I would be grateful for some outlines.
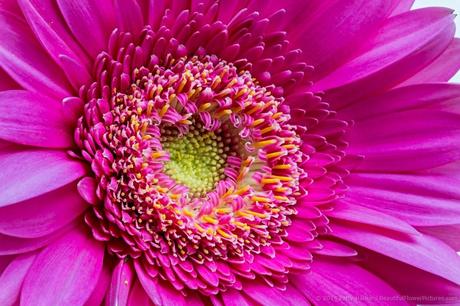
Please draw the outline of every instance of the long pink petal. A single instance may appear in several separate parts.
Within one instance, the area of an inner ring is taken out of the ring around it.
[[[81,63],[81,68],[85,70],[89,63],[87,56],[68,31],[65,22],[55,4],[52,0],[20,0],[19,4],[26,19],[29,24],[41,43],[56,63],[59,63],[59,55],[65,55]]]
[[[68,224],[83,212],[88,206],[85,202],[79,195],[74,184],[70,184],[59,189],[31,199],[12,205],[4,207],[0,207],[0,233],[7,235],[25,238],[35,238],[47,235],[52,233]]]
[[[415,84],[419,84],[431,82],[446,82],[450,80],[460,69],[460,38],[455,38],[448,47],[439,57],[426,67],[411,78],[407,80],[398,86],[406,86]]]
[[[302,306],[311,304],[308,301],[298,290],[294,288],[290,288],[289,293],[283,294],[283,292],[277,288],[268,286],[265,282],[261,281],[252,281],[250,282],[246,282],[243,284],[244,288],[244,294],[249,298],[254,301],[258,304],[265,305],[278,305],[282,306],[295,305]]]
[[[316,305],[329,306],[347,306],[351,305],[362,306],[385,305],[389,306],[404,305],[409,305],[402,300],[386,300],[381,297],[398,297],[399,293],[378,277],[354,263],[336,262],[320,260],[318,259],[313,264],[311,273],[296,274],[292,277],[292,281],[295,286]],[[374,296],[376,300],[373,300]]]
[[[144,271],[144,269],[135,261],[134,265],[138,278],[144,289],[150,298],[154,303],[158,305],[169,306],[186,306],[187,302],[182,294],[177,294],[177,292],[172,286],[165,282],[156,278],[154,279]]]
[[[460,252],[460,240],[458,236],[460,232],[460,224],[455,224],[451,225],[430,226],[426,227],[418,227],[419,231],[426,234],[437,238],[441,240],[458,252]]]
[[[113,272],[110,286],[107,298],[109,305],[116,305],[123,306],[127,305],[129,293],[131,288],[133,284],[134,275],[134,271],[130,263],[126,262],[122,258],[116,266]]]
[[[0,305],[13,305],[18,299],[20,295],[21,287],[23,283],[25,277],[36,257],[35,253],[20,255],[11,261],[7,268],[3,272],[0,277],[1,288],[0,293]]]
[[[115,7],[118,25],[122,31],[134,33],[138,33],[143,29],[144,23],[142,12],[140,7],[137,1],[133,0],[115,0]]]
[[[221,296],[223,301],[226,306],[250,306],[250,301],[246,298],[242,292],[234,289],[229,288],[226,292],[221,293]]]
[[[350,147],[349,152],[353,154],[364,155],[365,159],[358,166],[359,171],[394,172],[422,170],[444,165],[460,159],[460,152],[458,148],[460,144],[460,124],[459,126],[460,115],[453,113],[429,109],[427,110],[413,110],[389,114],[357,122],[350,136]]]
[[[107,47],[108,39],[109,35],[114,28],[112,23],[113,15],[113,7],[110,1],[106,0],[98,1],[83,0],[79,1],[74,1],[58,0],[57,3],[71,31],[81,44],[94,59],[96,55]]]
[[[53,241],[58,238],[70,228],[76,225],[74,224],[70,224],[62,229],[55,232],[49,235],[37,238],[21,238],[0,234],[0,256],[7,255],[20,254],[36,250],[41,248],[49,244]]]
[[[85,228],[77,227],[47,247],[41,252],[37,256],[28,273],[24,281],[21,296],[21,305],[29,306],[52,305],[81,305],[88,299],[95,288],[100,274],[102,270],[104,254],[104,245],[85,234]]]
[[[424,305],[434,303],[436,305],[444,304],[451,305],[452,302],[456,302],[460,296],[460,286],[435,275],[414,267],[381,255],[377,253],[371,252],[366,255],[365,266],[384,279],[391,285],[398,290],[402,296],[407,296],[420,297],[419,303]],[[430,303],[428,296],[433,299]],[[434,297],[440,298],[435,301]]]
[[[398,4],[395,8],[392,13],[392,17],[393,15],[397,15],[403,13],[404,13],[410,10],[415,1],[416,0],[400,0]]]
[[[0,155],[0,180],[2,184],[0,191],[0,207],[12,204],[29,199],[56,189],[69,183],[84,175],[86,171],[85,167],[81,162],[71,159],[66,153],[58,151],[42,150],[28,150]]]
[[[62,107],[59,102],[39,94],[21,90],[12,90],[0,92],[0,138],[9,141],[20,144],[52,148],[67,148],[72,146],[72,131],[64,116]]]
[[[419,235],[416,229],[405,222],[396,218],[381,212],[359,205],[359,203],[352,202],[342,198],[335,206],[333,211],[327,213],[327,216],[335,219],[378,227],[401,233],[412,235]]]
[[[381,115],[390,114],[394,112],[419,108],[433,108],[449,110],[454,110],[460,103],[460,85],[456,84],[440,83],[434,83],[432,84],[421,84],[398,88],[389,91],[382,95],[377,96],[364,99],[360,99],[340,110],[339,116],[347,120],[360,121],[366,119],[374,118]]]
[[[136,281],[133,286],[132,290],[131,290],[127,304],[129,306],[150,306],[152,305],[151,301],[149,297],[146,293],[144,289],[139,282],[140,281]]]
[[[362,174],[353,174],[349,181],[350,189],[346,197],[346,201],[354,204],[372,209],[397,218],[405,222],[415,226],[432,226],[454,224],[459,224],[460,207],[458,204],[460,200],[460,192],[457,187],[460,183],[460,179],[438,174]]]
[[[0,65],[15,81],[28,90],[45,94],[52,97],[62,98],[70,95],[69,86],[64,75],[58,66],[49,57],[35,39],[33,35],[30,31],[27,24],[17,17],[8,12],[0,10],[0,41],[2,42],[0,46]]]
[[[453,39],[455,27],[451,10],[439,8],[428,8],[409,12],[390,18],[375,37],[369,41],[361,54],[315,84],[311,90],[318,91],[326,91],[326,98],[339,107],[359,98],[382,92],[402,82],[415,74],[429,64],[446,49]]]
[[[0,91],[2,91],[14,89],[18,89],[21,87],[2,69],[0,69]]]
[[[292,32],[289,34],[293,44],[301,49],[304,55],[305,61],[315,67],[315,77],[321,77],[326,75],[351,56],[356,46],[367,40],[368,36],[376,30],[391,12],[397,1],[379,0],[375,1],[357,0],[349,1],[333,1],[325,2],[317,13],[307,19],[299,20],[296,26],[295,38]]]
[[[111,266],[107,264],[104,264],[103,268],[99,277],[96,288],[93,291],[91,295],[85,303],[84,306],[101,306],[103,301],[106,297],[109,285],[112,272],[111,270]]]
[[[411,239],[396,236],[384,231],[372,231],[366,228],[354,226],[345,226],[337,224],[333,224],[332,229],[332,235],[402,262],[438,276],[442,277],[455,283],[460,284],[460,258],[455,251],[441,241],[426,235],[411,236]]]

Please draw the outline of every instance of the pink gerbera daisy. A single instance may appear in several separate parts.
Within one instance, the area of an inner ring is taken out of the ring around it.
[[[410,11],[411,0],[289,1],[262,0],[3,0],[0,4],[0,258],[0,305],[9,305],[391,305],[460,303],[460,264],[458,235],[460,226],[460,138],[460,86],[446,83],[460,68],[460,41],[453,38],[455,30],[451,9],[431,8]]]

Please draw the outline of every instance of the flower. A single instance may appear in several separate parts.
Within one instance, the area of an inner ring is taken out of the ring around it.
[[[397,0],[309,1],[248,1],[24,0],[0,4],[0,140],[0,256],[0,305],[189,305],[390,305],[459,303],[460,259],[456,254],[460,226],[459,157],[460,140],[459,85],[444,83],[460,69],[459,40],[453,38],[455,30],[452,11],[440,7],[409,11],[412,1]]]

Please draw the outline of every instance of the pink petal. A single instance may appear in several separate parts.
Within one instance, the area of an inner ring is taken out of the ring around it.
[[[438,83],[433,84],[421,84],[398,88],[389,91],[382,95],[377,96],[364,99],[360,99],[340,110],[339,115],[346,120],[355,120],[360,121],[395,112],[417,108],[421,108],[434,107],[438,109],[444,109],[448,110],[450,105],[458,105],[460,101],[460,85],[456,84]]]
[[[419,84],[431,82],[446,82],[450,80],[460,69],[460,38],[455,38],[448,47],[439,57],[426,67],[415,75],[398,86],[406,86],[415,84]]]
[[[365,155],[364,161],[358,165],[359,170],[382,172],[422,170],[444,165],[459,159],[460,155],[458,148],[460,144],[460,124],[459,126],[460,115],[436,110],[410,110],[381,116],[355,123],[350,139],[350,154]]]
[[[127,305],[129,292],[133,282],[134,277],[134,273],[133,269],[129,263],[125,262],[125,260],[120,260],[114,269],[108,295],[107,297],[109,305],[116,305],[123,306]]]
[[[2,285],[0,292],[0,305],[12,305],[18,300],[20,293],[22,284],[26,275],[35,259],[36,255],[34,254],[23,254],[25,255],[20,255],[13,259],[8,266],[3,272],[0,277],[0,282]]]
[[[225,292],[221,293],[221,296],[223,301],[226,306],[250,306],[250,301],[247,300],[247,299],[242,292],[234,289],[229,289]]]
[[[127,305],[130,306],[151,306],[152,304],[150,299],[143,288],[137,280],[134,284],[132,289],[130,293]]]
[[[152,278],[151,276],[147,274],[139,263],[135,261],[134,266],[137,273],[139,280],[147,294],[154,303],[158,305],[167,306],[186,306],[187,302],[182,294],[177,294],[177,290],[167,283],[156,278]]]
[[[397,288],[401,295],[419,297],[423,299],[418,302],[425,304],[430,304],[430,300],[424,301],[423,297],[439,297],[439,300],[431,300],[437,305],[443,304],[454,305],[450,303],[457,301],[460,296],[460,288],[458,285],[439,277],[390,258],[372,252],[366,255],[366,266],[384,279],[395,288]]]
[[[117,21],[119,26],[121,30],[125,32],[138,33],[143,29],[144,23],[141,9],[137,1],[133,0],[115,0],[115,8],[117,17]]]
[[[99,199],[98,199],[96,194],[97,184],[94,178],[89,177],[85,177],[79,181],[77,186],[78,190],[79,193],[84,200],[89,203],[94,205],[98,203]]]
[[[9,141],[21,144],[52,148],[67,148],[72,146],[72,131],[65,119],[61,105],[56,101],[45,96],[39,94],[21,90],[11,90],[9,91],[0,92],[0,138]]]
[[[317,254],[325,256],[342,257],[352,257],[358,255],[358,252],[354,249],[342,243],[337,242],[328,240],[321,239],[319,241],[323,247],[322,249],[317,250],[313,250],[314,253]]]
[[[437,238],[444,242],[458,252],[460,251],[460,241],[459,237],[460,229],[460,224],[456,224],[452,225],[445,225],[425,227],[419,227],[419,231],[426,234]]]
[[[437,239],[425,235],[411,236],[411,239],[400,239],[395,235],[390,236],[383,231],[372,231],[368,229],[334,224],[332,227],[332,235],[374,251],[381,254],[439,276],[458,284],[460,284],[460,258],[453,249]]]
[[[69,183],[84,175],[86,170],[83,164],[68,157],[66,153],[58,151],[36,150],[28,150],[0,155],[0,168],[2,171],[0,174],[0,181],[3,182],[0,192],[0,207],[26,200],[56,189]]]
[[[460,200],[460,190],[456,187],[460,184],[460,180],[446,175],[434,174],[354,174],[349,182],[351,187],[347,195],[347,202],[370,208],[370,209],[382,212],[387,215],[393,216],[405,222],[415,226],[431,226],[453,224],[459,224],[460,207],[458,204]]]
[[[19,254],[29,252],[43,247],[47,245],[54,240],[59,237],[70,228],[74,226],[74,224],[70,224],[62,229],[49,235],[37,238],[21,238],[4,235],[0,234],[0,256],[6,255]]]
[[[45,194],[16,204],[4,207],[0,207],[0,233],[7,235],[25,238],[35,238],[47,235],[52,233],[68,224],[83,212],[88,206],[78,194],[75,185],[71,184],[56,190]]]
[[[361,54],[315,84],[312,90],[317,91],[328,91],[327,98],[336,103],[337,108],[358,98],[383,91],[398,84],[407,79],[425,67],[441,54],[446,49],[453,39],[455,27],[451,10],[440,8],[428,8],[409,12],[390,18],[375,37],[369,41]]]
[[[12,255],[10,256],[0,256],[0,275],[4,270],[15,257],[16,256]]]
[[[89,63],[87,57],[80,47],[75,41],[71,34],[68,33],[65,22],[55,4],[52,0],[20,0],[19,4],[25,17],[31,28],[44,47],[57,64],[59,61],[59,55],[65,55],[81,63],[81,67],[84,71]]]
[[[28,25],[21,20],[16,16],[4,11],[0,11],[0,40],[2,43],[0,46],[0,66],[17,82],[26,89],[31,91],[45,94],[52,97],[62,98],[70,95],[69,91],[69,87],[62,72],[42,49],[35,39],[33,35],[29,30]]]
[[[353,305],[360,306],[367,305],[372,306],[377,305],[386,305],[391,306],[408,304],[402,300],[391,300],[379,299],[379,297],[398,297],[399,293],[382,280],[368,271],[353,263],[337,262],[332,262],[321,260],[315,260],[312,267],[312,272],[294,275],[291,279],[297,288],[316,305],[327,306],[346,306]],[[371,300],[374,296],[377,300]],[[369,297],[361,299],[358,297]]]
[[[96,287],[103,266],[104,246],[100,243],[85,234],[85,228],[79,227],[69,232],[40,252],[31,267],[24,281],[21,297],[21,305],[27,306],[32,305],[37,306],[44,305],[82,305],[90,296],[92,292]]]
[[[57,2],[62,14],[70,29],[80,43],[90,54],[93,58],[97,56],[98,53],[106,48],[110,32],[114,29],[112,22],[113,14],[113,8],[111,2],[107,0],[99,1],[92,1],[88,0],[74,1],[58,0]]]
[[[99,277],[96,288],[93,291],[91,295],[85,303],[84,306],[101,306],[103,301],[106,297],[107,291],[109,286],[111,274],[112,274],[111,267],[110,265],[104,264],[103,268]]]
[[[0,91],[2,91],[14,89],[18,89],[21,87],[2,69],[0,69]]]
[[[373,226],[397,232],[412,235],[419,235],[416,229],[405,222],[389,215],[378,211],[361,206],[357,203],[351,201],[347,201],[347,199],[341,199],[336,205],[333,211],[327,213],[327,216],[335,219]]]
[[[410,10],[413,5],[415,1],[416,0],[400,0],[398,4],[395,8],[392,13],[392,16],[404,13]]]
[[[59,55],[58,62],[63,68],[66,75],[69,81],[72,85],[75,90],[78,91],[82,85],[90,83],[92,79],[90,74],[80,62],[68,56],[64,55]]]
[[[290,294],[282,294],[284,292],[274,287],[270,287],[265,283],[261,281],[251,281],[243,284],[244,294],[252,300],[262,305],[286,305],[284,306],[292,305],[296,305],[301,306],[306,305],[310,305],[306,298],[295,288],[290,288]]]
[[[315,67],[315,76],[321,77],[327,74],[350,57],[356,48],[362,41],[366,41],[368,36],[381,25],[384,20],[391,12],[395,5],[396,1],[389,1],[379,0],[375,1],[357,0],[351,1],[342,1],[328,2],[321,6],[317,13],[307,19],[299,20],[296,25],[298,34],[296,35],[297,41],[292,39],[293,34],[289,33],[291,42],[302,50],[305,61]]]

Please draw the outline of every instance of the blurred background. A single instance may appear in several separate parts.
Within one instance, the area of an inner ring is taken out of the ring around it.
[[[418,8],[434,6],[449,7],[455,10],[457,15],[460,15],[460,0],[416,0],[414,5],[413,7],[414,9]],[[456,22],[457,28],[456,37],[460,37],[460,16],[457,16],[455,20]],[[452,82],[459,82],[460,84],[460,71],[452,80]]]

